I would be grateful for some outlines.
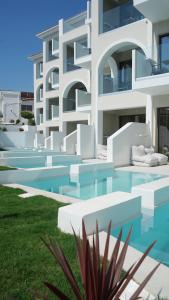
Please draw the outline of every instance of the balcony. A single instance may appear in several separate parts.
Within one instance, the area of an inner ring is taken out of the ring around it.
[[[40,125],[43,124],[43,114],[39,114],[39,121]]]
[[[68,20],[64,21],[63,26],[63,33],[66,33],[82,26],[85,25],[85,21],[87,17],[87,12],[84,12]]]
[[[51,73],[49,73],[47,80],[47,82],[46,91],[50,91],[54,90],[59,89],[59,71],[58,69],[54,69]]]
[[[144,18],[144,17],[133,5],[133,0],[125,1],[127,3],[121,4],[119,5],[117,1],[113,1],[113,5],[109,0],[105,1],[104,2],[105,7],[103,7],[103,12],[100,18],[100,33],[104,33],[115,29],[132,23],[140,20]]]
[[[68,97],[66,98],[64,98],[63,101],[63,112],[69,112],[76,111],[76,103],[75,99]]]
[[[36,98],[36,102],[39,103],[39,102],[43,102],[43,85],[39,85],[41,86],[37,89],[37,93],[36,96],[37,94]]]
[[[76,111],[87,111],[91,110],[91,94],[85,91],[80,90],[76,90]]]
[[[51,99],[47,99],[46,102],[46,121],[49,121],[54,120],[59,118],[59,98],[49,98]]]
[[[103,75],[103,85],[100,85],[100,94],[109,94],[119,92],[127,91],[132,89],[132,68],[126,68],[123,70],[118,70],[117,78],[113,78],[112,79],[111,74],[107,75]]]
[[[59,40],[54,38],[53,40],[52,38],[52,55],[58,57],[59,55]]]
[[[43,62],[40,62],[36,64],[36,79],[39,79],[43,77]]]
[[[91,49],[87,47],[87,40],[80,42],[75,42],[74,45],[74,62],[77,66],[89,69],[91,65]]]
[[[59,118],[59,106],[57,105],[52,105],[54,104],[50,105],[47,111],[46,112],[47,116],[46,120],[47,118],[47,121],[54,120]]]
[[[169,19],[169,1],[167,0],[134,0],[134,5],[136,9],[153,23],[155,23]]]
[[[68,72],[76,70],[80,68],[80,67],[75,65],[74,58],[75,57],[69,57],[68,59],[67,57],[66,64],[66,72]]]
[[[46,62],[47,62],[57,59],[59,56],[59,40],[54,38],[52,39],[47,42],[46,43]]]
[[[58,118],[59,118],[59,106],[57,105],[52,105],[51,110],[52,108],[52,120]]]
[[[168,94],[169,92],[169,57],[168,52],[166,58],[164,55],[164,59],[159,62],[151,60],[152,59],[147,58],[143,52],[138,50],[135,50],[134,54],[135,66],[135,72],[134,76],[135,80],[133,84],[133,89],[147,94],[154,95]]]

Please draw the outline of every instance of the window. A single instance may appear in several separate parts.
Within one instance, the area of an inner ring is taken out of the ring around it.
[[[32,109],[32,105],[21,105],[21,111],[30,111],[31,113]]]
[[[122,88],[131,89],[132,81],[132,62],[133,61],[130,60],[126,61],[120,62],[119,67],[119,87]]]
[[[159,51],[160,59],[160,64],[169,65],[169,32],[168,34],[161,36],[160,35],[159,41],[160,47]]]
[[[145,114],[139,114],[137,115],[128,115],[120,116],[119,119],[119,128],[123,127],[123,126],[129,122],[132,122],[145,123]]]

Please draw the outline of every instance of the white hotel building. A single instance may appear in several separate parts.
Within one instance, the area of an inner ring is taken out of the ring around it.
[[[164,145],[169,145],[169,0],[91,0],[87,5],[86,11],[67,20],[61,19],[57,25],[38,34],[37,37],[42,40],[43,48],[42,52],[31,56],[34,66],[34,79],[35,113],[37,128],[38,132],[43,132],[46,138],[54,131],[61,131],[65,137],[75,131],[78,124],[84,124],[93,125],[95,134],[95,144],[106,145],[108,137],[112,135],[128,122],[148,122],[153,144],[162,153]]]

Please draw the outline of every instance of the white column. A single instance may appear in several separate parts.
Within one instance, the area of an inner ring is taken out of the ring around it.
[[[97,144],[103,144],[103,111],[98,111],[98,118],[97,123],[97,127],[96,131],[97,129],[97,135],[96,133],[97,139],[96,137]]]
[[[63,136],[64,138],[67,134],[67,122],[62,122],[62,125],[61,130],[63,134]]]
[[[154,112],[153,101],[153,97],[149,95],[147,95],[146,111],[146,122],[149,126],[150,136],[151,134],[151,140],[153,144],[154,141]]]

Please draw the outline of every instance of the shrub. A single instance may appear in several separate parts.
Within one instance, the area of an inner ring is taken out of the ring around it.
[[[16,124],[19,124],[20,122],[20,120],[18,118],[16,121]]]
[[[124,261],[125,261],[131,234],[131,229],[122,247],[120,249],[122,234],[122,229],[120,232],[113,250],[110,257],[110,261],[108,258],[111,227],[111,222],[109,225],[103,258],[100,254],[100,243],[99,238],[98,225],[96,225],[96,237],[93,236],[92,249],[90,246],[89,240],[88,240],[84,223],[83,222],[82,235],[82,241],[74,234],[78,257],[78,262],[80,270],[83,290],[80,289],[67,258],[64,254],[61,248],[50,239],[43,239],[43,241],[61,268],[73,291],[76,300],[82,300],[102,300],[119,299],[138,270],[155,243],[149,246],[145,253],[142,256],[139,261],[132,265],[126,273],[122,276]],[[47,288],[57,299],[66,300],[71,300],[64,293],[51,283],[46,282],[44,283]],[[157,269],[159,265],[159,263],[145,278],[141,284],[133,294],[130,299],[137,299],[147,283],[151,278]],[[43,296],[38,291],[35,295],[37,299],[49,299],[47,295]]]
[[[35,126],[35,120],[33,119],[29,119],[28,121],[28,125],[33,126]]]
[[[21,113],[21,117],[29,120],[34,118],[34,117],[33,113],[26,111],[22,111]]]
[[[3,127],[2,130],[4,132],[8,131],[6,127]]]

